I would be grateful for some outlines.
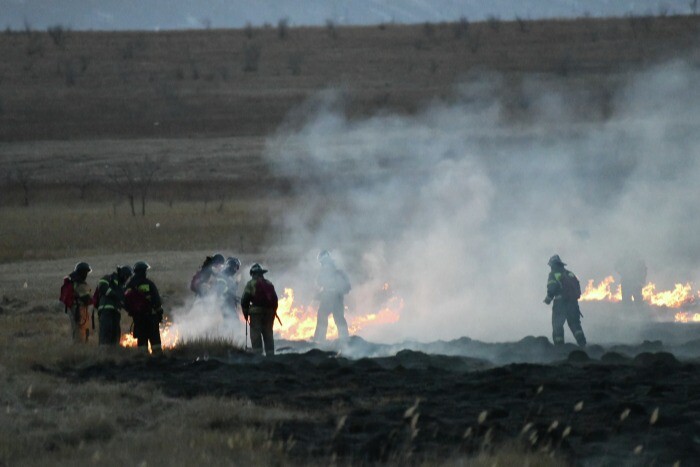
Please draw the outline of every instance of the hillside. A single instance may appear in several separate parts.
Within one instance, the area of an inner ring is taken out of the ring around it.
[[[586,118],[605,116],[610,90],[623,80],[625,72],[678,57],[696,60],[700,16],[656,18],[586,19],[572,21],[490,22],[396,26],[301,28],[276,27],[178,32],[72,32],[58,27],[49,32],[6,32],[0,36],[0,140],[5,141],[60,139],[263,136],[275,130],[292,110],[323,89],[342,88],[348,115],[367,115],[382,111],[412,112],[434,98],[451,100],[455,94],[455,86],[480,73],[496,71],[504,75],[502,92],[516,108],[524,106],[518,90],[524,74],[537,74],[542,82],[555,79],[574,87],[587,87],[595,90],[596,97],[582,113]]]

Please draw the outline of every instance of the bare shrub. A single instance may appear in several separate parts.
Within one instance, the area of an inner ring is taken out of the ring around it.
[[[288,18],[283,18],[278,21],[277,28],[277,33],[278,37],[280,40],[284,40],[288,37],[289,29],[289,22]]]
[[[469,22],[466,17],[462,16],[453,26],[453,34],[455,39],[461,39],[467,36],[469,29]]]
[[[261,49],[259,45],[251,43],[246,45],[243,52],[243,72],[257,72],[259,64],[261,53]]]
[[[516,16],[516,21],[518,25],[519,29],[522,33],[526,33],[530,31],[530,27],[527,21],[522,18],[518,16]]]
[[[326,22],[326,30],[328,34],[332,39],[337,40],[338,38],[338,34],[335,22],[331,19],[327,19]]]
[[[487,19],[487,23],[492,30],[498,32],[500,29],[501,25],[501,21],[499,17],[494,15],[490,15]]]
[[[47,32],[50,37],[53,41],[56,46],[60,48],[64,48],[67,37],[67,29],[60,25],[54,25],[56,26],[51,26],[47,28]]]
[[[128,201],[132,216],[136,216],[135,202],[138,197],[141,203],[141,215],[145,217],[146,211],[146,202],[156,176],[163,168],[164,162],[163,158],[152,159],[146,155],[141,162],[135,163],[123,163],[113,166],[106,165],[107,174],[111,182],[108,187],[112,191],[126,197]]]
[[[698,0],[691,0],[689,3],[690,10],[693,15],[696,15],[698,10]]]
[[[423,34],[429,39],[433,39],[435,36],[435,27],[432,23],[428,22],[425,22],[423,26]]]
[[[30,206],[30,192],[33,181],[33,178],[31,172],[22,168],[16,168],[10,172],[9,177],[9,181],[14,184],[18,186],[22,191],[22,205],[26,207]]]
[[[251,23],[247,22],[243,31],[246,38],[251,39],[253,38],[254,34],[254,29]]]
[[[296,76],[301,73],[301,69],[303,62],[303,55],[300,53],[294,53],[289,57],[288,62],[288,68],[292,74]]]
[[[481,30],[477,30],[474,34],[470,34],[469,37],[469,46],[470,50],[473,54],[477,53],[481,46],[481,37],[482,33]]]

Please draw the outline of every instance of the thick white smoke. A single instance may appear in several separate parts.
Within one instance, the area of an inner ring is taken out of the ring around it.
[[[623,253],[637,251],[649,266],[649,279],[665,287],[681,281],[697,281],[700,240],[696,207],[700,192],[700,134],[698,126],[698,70],[681,63],[673,63],[638,74],[612,98],[611,118],[594,122],[580,120],[577,107],[588,103],[586,92],[557,91],[533,78],[522,83],[528,118],[510,119],[501,101],[501,83],[492,77],[472,80],[458,87],[460,94],[453,102],[435,102],[414,116],[380,115],[362,120],[345,118],[341,93],[326,92],[291,116],[289,123],[268,141],[266,156],[276,174],[296,180],[297,202],[290,206],[284,221],[300,261],[298,267],[286,272],[284,282],[301,283],[313,276],[315,252],[326,247],[345,265],[355,286],[349,297],[349,316],[368,312],[378,301],[375,292],[386,282],[403,297],[406,305],[399,322],[360,333],[363,337],[380,341],[449,339],[463,336],[492,341],[514,340],[529,334],[550,335],[550,309],[543,304],[549,257],[556,252],[583,281],[615,274],[614,264]]]

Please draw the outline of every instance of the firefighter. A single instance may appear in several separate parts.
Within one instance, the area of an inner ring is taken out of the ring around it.
[[[121,320],[120,309],[124,308],[124,291],[126,283],[133,273],[131,266],[118,266],[116,271],[101,278],[99,282],[93,299],[98,311],[99,327],[99,345],[118,346],[121,336]]]
[[[314,334],[314,342],[325,342],[328,324],[328,317],[332,314],[338,333],[340,339],[347,339],[349,335],[347,322],[344,316],[344,295],[348,294],[351,288],[350,283],[345,273],[337,267],[327,250],[322,250],[318,255],[318,260],[321,266],[316,282],[318,289],[319,308],[318,308],[316,328]]]
[[[265,356],[274,356],[274,346],[273,331],[274,321],[277,316],[278,298],[273,285],[270,281],[264,278],[264,274],[269,272],[256,263],[250,269],[251,280],[246,284],[241,301],[241,306],[245,321],[250,323],[251,345],[254,352],[262,355],[264,342]]]
[[[215,290],[223,308],[224,314],[236,316],[237,304],[241,301],[237,295],[238,283],[237,274],[240,268],[241,263],[239,259],[235,257],[230,257],[225,260],[224,266],[220,273],[215,276]]]
[[[87,262],[78,262],[71,273],[64,278],[64,282],[61,288],[61,300],[65,306],[65,311],[69,316],[71,327],[72,339],[74,343],[87,343],[90,329],[89,324],[89,313],[88,309],[92,302],[91,290],[87,283],[87,276],[91,272],[91,268]]]
[[[133,335],[137,340],[137,347],[148,347],[149,343],[154,354],[162,354],[159,324],[163,321],[163,312],[161,298],[155,283],[146,277],[147,271],[150,267],[145,261],[137,261],[133,267],[133,276],[126,286],[125,301],[127,312],[133,317]]]
[[[190,288],[197,298],[201,298],[207,296],[212,290],[215,284],[216,277],[225,263],[224,255],[217,253],[211,256],[207,256],[197,272],[193,276],[190,283]]]
[[[615,263],[615,268],[620,276],[620,283],[623,303],[629,304],[633,303],[639,306],[643,304],[643,299],[642,290],[646,283],[647,273],[647,268],[644,260],[633,254],[626,254]]]
[[[567,323],[577,342],[580,347],[586,347],[586,339],[581,324],[581,314],[578,302],[581,294],[580,284],[574,273],[564,268],[565,264],[558,255],[554,255],[547,261],[551,269],[548,277],[547,288],[547,293],[544,303],[549,305],[553,300],[552,311],[553,343],[557,345],[564,345],[564,324]]]

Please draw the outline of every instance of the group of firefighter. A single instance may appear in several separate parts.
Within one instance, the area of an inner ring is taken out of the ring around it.
[[[118,266],[115,271],[100,278],[94,294],[86,281],[91,269],[88,263],[80,261],[65,279],[61,292],[61,299],[70,318],[73,342],[87,342],[90,334],[89,306],[93,306],[92,326],[94,330],[94,314],[96,309],[99,323],[99,345],[118,346],[121,338],[121,310],[125,310],[133,319],[133,335],[139,347],[150,346],[154,354],[162,352],[159,324],[163,321],[162,301],[156,285],[147,276],[149,265],[141,260],[132,266]],[[242,296],[238,296],[240,260],[235,257],[226,258],[219,253],[207,257],[190,281],[190,288],[198,301],[216,297],[223,306],[224,314],[236,316],[239,305],[246,325],[246,334],[249,326],[252,352],[269,356],[274,355],[273,331],[275,319],[280,320],[277,314],[278,297],[273,284],[263,276],[268,271],[256,262],[249,270],[251,279],[246,283]],[[544,302],[552,305],[552,335],[554,345],[564,345],[564,324],[568,325],[579,347],[586,347],[586,338],[581,325],[581,313],[578,302],[581,295],[580,284],[574,273],[565,268],[566,264],[555,254],[547,261],[550,268]],[[318,255],[320,270],[316,280],[319,305],[313,342],[325,342],[329,315],[333,316],[340,340],[349,338],[347,322],[344,315],[344,296],[350,292],[351,286],[346,274],[337,267],[328,250],[322,250]]]
[[[88,275],[92,270],[88,262],[78,262],[71,273],[64,278],[60,300],[65,306],[65,311],[69,316],[73,341],[77,343],[88,343],[91,327],[95,330],[95,312],[97,313],[99,326],[98,339],[100,346],[118,346],[121,339],[121,310],[125,310],[133,318],[133,334],[139,347],[150,346],[154,354],[161,353],[160,324],[163,319],[162,301],[157,287],[154,282],[147,277],[147,272],[150,267],[145,261],[138,261],[132,266],[127,265],[117,266],[115,271],[100,278],[94,292],[88,284]],[[89,312],[92,305],[92,320]]]
[[[86,262],[79,262],[71,273],[65,277],[60,298],[70,319],[73,342],[87,344],[90,334],[90,317],[89,310],[92,305],[92,329],[95,329],[95,311],[99,322],[98,343],[102,346],[119,346],[121,338],[121,311],[125,311],[133,320],[133,334],[139,348],[149,346],[154,354],[162,353],[160,330],[160,324],[163,320],[162,300],[155,283],[146,277],[149,266],[145,261],[138,261],[132,266],[117,266],[115,271],[102,277],[97,284],[94,293],[88,284],[88,276],[92,267]],[[273,284],[263,276],[269,272],[256,262],[249,270],[250,279],[245,285],[242,295],[238,295],[240,260],[235,257],[224,258],[223,254],[217,253],[206,258],[190,281],[190,288],[196,300],[207,306],[213,298],[227,317],[236,317],[239,305],[246,325],[246,335],[249,326],[252,352],[269,356],[274,355],[273,330],[275,319],[280,320],[277,314],[278,297]],[[344,296],[349,293],[351,286],[346,274],[339,268],[327,250],[322,250],[318,255],[320,267],[316,282],[318,289],[317,297],[319,304],[314,341],[320,343],[326,340],[329,315],[333,315],[340,339],[349,338],[348,326],[344,316]]]

